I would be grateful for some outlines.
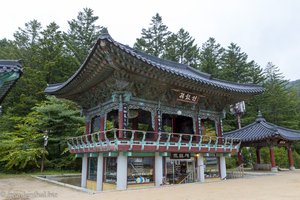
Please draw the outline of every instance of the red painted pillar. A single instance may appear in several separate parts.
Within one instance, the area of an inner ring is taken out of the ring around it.
[[[261,156],[260,151],[260,147],[257,147],[256,150],[256,163],[259,164],[261,163]]]
[[[292,149],[289,145],[287,148],[288,153],[289,165],[290,170],[295,170],[294,161],[292,153]]]
[[[238,166],[242,165],[243,164],[243,160],[241,150],[243,149],[240,148],[238,152],[237,158],[238,160]]]
[[[205,125],[204,120],[201,120],[201,131],[202,129],[201,133],[203,133],[200,135],[205,135]]]
[[[200,133],[199,120],[197,116],[196,119],[196,123],[195,121],[196,125],[195,123],[196,127],[196,131],[195,135],[199,136],[197,137],[196,138],[196,142],[199,142],[200,140],[200,136],[199,138]]]
[[[119,109],[118,116],[118,129],[119,129],[124,129],[124,120],[123,105],[121,109]],[[123,131],[121,131],[119,130],[119,137],[120,139],[123,138]]]
[[[277,171],[275,158],[274,147],[272,146],[270,146],[270,155],[271,167],[271,171]]]
[[[104,133],[103,133],[105,129],[105,117],[104,116],[100,116],[100,139],[103,140],[104,140]]]
[[[238,113],[237,116],[237,128],[240,129],[241,129],[241,114]]]
[[[223,144],[222,136],[223,136],[222,130],[222,126],[220,121],[216,121],[217,127],[218,134],[217,132],[218,135],[217,135],[219,138],[218,142],[219,144]]]

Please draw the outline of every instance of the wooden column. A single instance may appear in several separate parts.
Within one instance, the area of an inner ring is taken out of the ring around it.
[[[256,163],[259,164],[261,163],[261,158],[260,151],[260,147],[256,147]]]
[[[243,164],[243,160],[241,150],[243,149],[240,148],[237,155],[238,162],[238,166],[242,165]]]
[[[218,142],[219,144],[223,144],[222,137],[223,133],[222,132],[222,128],[221,121],[215,121],[217,134],[217,137],[219,137]]]
[[[103,140],[104,140],[104,133],[103,133],[105,129],[105,117],[101,115],[100,118],[100,139]]]
[[[292,153],[292,149],[291,146],[288,146],[287,148],[288,154],[289,166],[290,170],[295,170],[294,161]]]
[[[275,156],[274,149],[274,148],[271,144],[270,149],[270,154],[271,168],[272,173],[273,172],[277,172],[278,170],[276,166]]]
[[[205,135],[205,124],[203,118],[201,121],[201,129],[202,131],[201,130],[202,135]]]
[[[196,131],[195,135],[199,136],[200,134],[200,127],[198,126],[200,126],[199,122],[200,124],[199,119],[200,118],[196,117],[196,123],[195,121],[196,125],[195,123],[196,127]],[[199,142],[200,141],[200,137],[196,137],[196,142]]]

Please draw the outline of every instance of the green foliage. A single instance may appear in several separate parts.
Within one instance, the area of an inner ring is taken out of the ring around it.
[[[222,68],[222,64],[221,59],[224,52],[224,48],[222,48],[220,44],[216,43],[216,41],[214,38],[210,38],[202,45],[199,57],[200,57],[200,70],[209,74],[213,76],[218,78],[220,73],[220,69]]]
[[[150,25],[151,26],[147,29],[143,28],[141,33],[142,37],[137,39],[135,45],[134,43],[134,48],[155,56],[160,57],[164,54],[165,48],[167,42],[167,38],[172,34],[169,30],[168,32],[168,28],[162,21],[162,17],[157,13],[156,15],[152,17]]]
[[[0,59],[7,59],[22,60],[24,74],[3,102],[4,113],[0,119],[0,169],[25,170],[38,168],[42,154],[47,154],[46,167],[59,169],[79,167],[80,163],[66,151],[66,137],[78,135],[84,132],[83,120],[80,116],[79,108],[71,102],[45,96],[44,90],[48,83],[62,82],[72,75],[85,58],[100,33],[108,30],[96,24],[98,19],[94,14],[92,9],[84,8],[75,19],[69,20],[69,30],[64,33],[54,21],[44,28],[37,20],[31,20],[15,32],[14,40],[0,39]],[[255,118],[258,110],[261,110],[265,118],[269,121],[289,128],[300,129],[300,120],[299,80],[292,83],[288,86],[277,67],[269,63],[263,74],[262,68],[253,61],[248,61],[248,56],[237,44],[231,43],[227,48],[223,48],[214,38],[209,38],[199,49],[193,37],[182,28],[176,33],[171,33],[163,22],[161,15],[157,14],[151,18],[150,28],[142,29],[141,38],[137,38],[134,48],[144,51],[152,55],[192,66],[210,74],[214,77],[236,82],[247,83],[263,84],[266,89],[265,93],[246,102],[247,112],[242,118],[242,126],[252,123]],[[236,120],[234,116],[228,114],[224,123],[224,131],[236,129]],[[286,151],[282,148],[276,151],[276,160],[278,164],[284,166],[287,158]],[[255,151],[251,148],[242,151],[249,166],[255,162]],[[300,167],[300,146],[297,142],[294,146],[294,156],[296,167]],[[49,136],[48,148],[43,149],[43,133],[47,129]],[[268,149],[262,149],[262,157],[265,162],[269,162],[269,154]],[[107,130],[114,126],[111,122],[107,121]],[[233,156],[227,164],[233,166],[234,162]]]
[[[15,132],[7,132],[0,135],[0,154],[1,160],[0,158],[1,165],[4,165],[7,170],[16,169],[28,169],[34,167],[39,167],[38,160],[41,158],[42,154],[47,154],[47,151],[43,148],[42,143],[42,135],[35,126],[38,124],[38,120],[33,116],[37,113],[33,112],[24,118],[18,117],[12,117],[14,121],[18,121]]]
[[[195,43],[195,39],[192,38],[189,33],[182,28],[177,32],[179,33],[175,34],[171,34],[166,40],[166,45],[162,58],[184,64],[186,64],[195,68],[199,65],[199,49]]]
[[[65,100],[61,100],[54,97],[47,97],[47,100],[38,104],[29,114],[24,117],[18,117],[10,116],[10,120],[16,122],[15,131],[0,133],[0,148],[1,166],[4,166],[6,170],[14,169],[17,170],[21,169],[26,170],[33,168],[39,167],[39,162],[43,154],[49,155],[48,158],[52,162],[46,162],[47,165],[53,168],[63,168],[66,166],[70,166],[74,163],[75,157],[68,154],[69,153],[63,154],[65,149],[67,146],[65,140],[67,136],[71,136],[78,135],[83,132],[84,127],[84,119],[79,116],[79,108],[73,103]],[[49,140],[47,148],[43,148],[43,136],[45,131],[48,131]]]
[[[300,79],[298,80],[297,80],[289,82],[288,87],[289,88],[292,90],[295,90],[299,98],[300,96]]]
[[[99,17],[94,15],[93,10],[89,8],[84,8],[84,10],[79,12],[77,18],[70,21],[68,21],[69,26],[69,30],[65,33],[64,34],[64,38],[66,42],[68,52],[72,55],[73,55],[76,60],[76,62],[77,66],[81,64],[85,59],[87,55],[93,44],[99,36],[103,27],[98,25],[96,25],[96,20],[97,21]]]

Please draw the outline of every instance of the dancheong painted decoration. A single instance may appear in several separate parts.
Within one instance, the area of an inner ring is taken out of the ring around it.
[[[155,186],[199,181],[203,182],[206,178],[215,177],[226,178],[226,170],[225,157],[239,150],[240,140],[233,137],[222,137],[222,120],[224,116],[223,110],[231,104],[245,100],[264,91],[261,86],[235,83],[212,78],[209,74],[203,73],[186,65],[161,59],[131,48],[116,41],[108,34],[103,34],[98,39],[84,62],[73,76],[63,83],[50,85],[46,88],[45,93],[74,101],[82,107],[82,111],[86,117],[86,130],[84,134],[78,137],[68,138],[69,151],[82,159],[82,187],[97,190],[117,189],[122,190],[129,188]]]

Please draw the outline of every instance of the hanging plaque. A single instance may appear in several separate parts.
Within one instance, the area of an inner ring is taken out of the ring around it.
[[[177,97],[177,101],[181,101],[184,102],[197,104],[199,100],[200,96],[201,95],[199,95],[192,93],[184,91],[176,91],[178,92]]]
[[[171,159],[190,159],[191,158],[191,154],[189,153],[171,153]]]

